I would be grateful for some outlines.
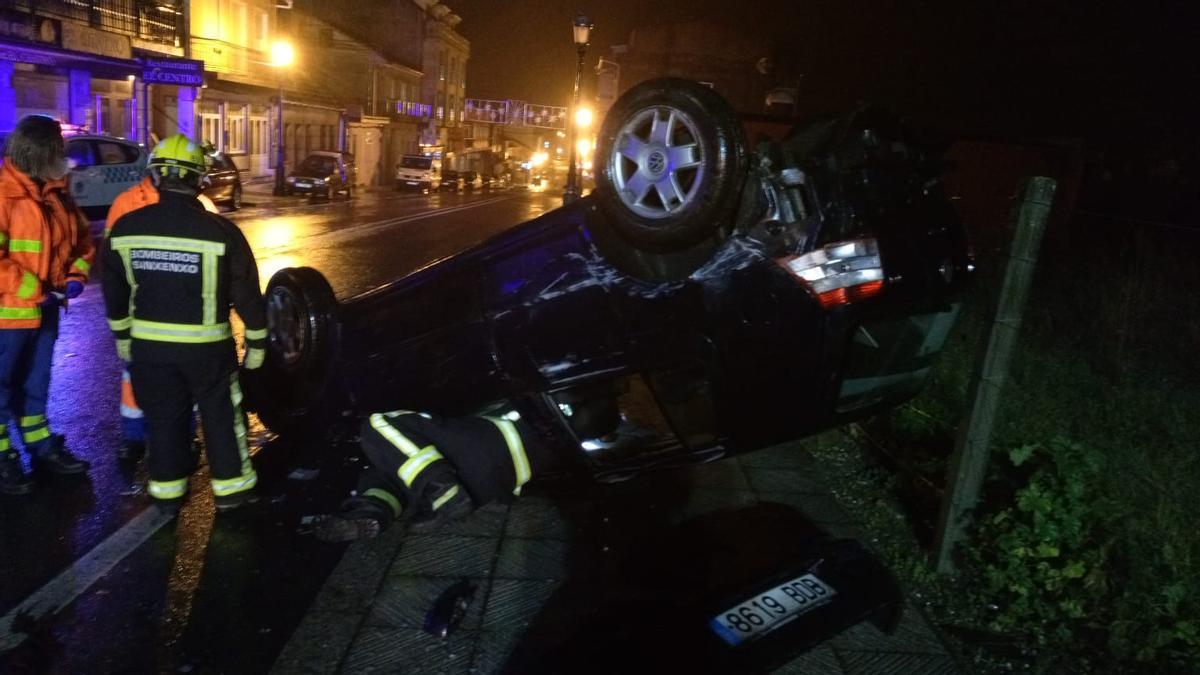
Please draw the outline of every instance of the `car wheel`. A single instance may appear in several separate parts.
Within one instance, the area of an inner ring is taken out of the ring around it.
[[[237,210],[241,208],[242,204],[242,188],[236,185],[233,189],[229,205],[232,210]]]
[[[596,158],[603,163],[597,178],[595,198],[619,238],[646,254],[673,254],[691,250],[709,240],[726,238],[735,226],[738,198],[750,168],[742,125],[732,107],[711,89],[692,81],[672,77],[646,81],[628,90],[608,112],[600,132]]]
[[[268,338],[267,357],[261,369],[247,372],[253,384],[252,407],[268,427],[279,434],[308,432],[324,426],[331,408],[330,377],[337,303],[332,290],[324,276],[311,267],[284,268],[273,275],[268,284],[265,296],[267,306]]]

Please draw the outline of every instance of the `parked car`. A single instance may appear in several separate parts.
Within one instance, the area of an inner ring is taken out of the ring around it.
[[[596,158],[603,166],[595,193],[368,293],[339,302],[318,270],[283,269],[269,281],[270,347],[267,365],[259,374],[258,408],[265,424],[284,435],[340,419],[343,413],[409,408],[459,414],[508,400],[555,445],[599,477],[752,449],[813,433],[902,402],[919,390],[957,315],[957,300],[971,269],[963,227],[937,181],[940,163],[889,116],[867,109],[813,125],[768,150],[772,164],[749,152],[739,121],[719,95],[693,82],[665,79],[631,88],[606,117]],[[627,391],[642,391],[660,423],[658,431],[616,449],[602,441],[629,412],[616,402]]]
[[[68,180],[72,196],[90,219],[96,220],[104,218],[109,207],[119,194],[142,180],[148,159],[148,153],[145,148],[131,141],[111,136],[90,134],[76,134],[66,136],[66,152],[71,168]]]
[[[441,172],[440,182],[437,188],[438,191],[443,191],[456,192],[462,189],[462,178],[460,172],[456,170],[443,168]]]
[[[215,203],[224,205],[233,210],[240,209],[242,202],[243,190],[239,170],[230,156],[219,152],[206,155],[206,184],[203,193]]]
[[[482,188],[482,181],[478,172],[471,170],[459,171],[459,176],[462,182],[462,186],[465,191],[473,191]]]
[[[318,151],[312,153],[302,161],[288,175],[285,182],[285,194],[302,194],[329,199],[339,194],[348,199],[352,198],[357,176],[354,158],[351,153],[335,151]]]
[[[396,168],[395,179],[396,190],[417,190],[426,191],[438,189],[441,181],[440,170],[442,161],[433,157],[421,155],[404,155]]]
[[[329,426],[375,411],[405,409],[459,416],[484,411],[522,419],[571,471],[603,481],[624,479],[641,471],[697,463],[809,435],[901,403],[920,390],[946,340],[973,269],[962,224],[940,186],[938,153],[890,116],[868,108],[802,127],[788,140],[750,151],[739,119],[719,95],[698,83],[664,78],[631,87],[609,110],[599,134],[597,189],[587,196],[367,293],[339,301],[321,272],[307,267],[279,270],[267,284],[269,350],[265,367],[246,373],[247,398],[267,426],[284,435],[312,438]],[[677,585],[675,564],[668,584],[645,572],[654,589],[688,587],[686,609],[676,593],[644,630],[625,631],[622,638],[670,645],[660,656],[687,655],[685,671],[717,665],[722,672],[759,672],[752,664],[774,663],[868,617],[887,630],[898,620],[899,592],[883,567],[859,544],[788,526],[790,551],[780,554],[782,540],[751,527],[751,546],[708,544],[698,534],[683,539],[689,559],[701,560],[694,585]],[[723,512],[726,521],[764,526],[795,511]],[[637,615],[646,595],[617,606]],[[711,533],[712,518],[695,527]]]

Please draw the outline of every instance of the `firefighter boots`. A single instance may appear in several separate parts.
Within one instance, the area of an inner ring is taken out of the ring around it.
[[[86,473],[91,466],[87,461],[77,458],[65,447],[65,437],[59,434],[51,434],[45,441],[45,446],[29,449],[33,458],[32,463],[36,469],[42,470],[61,475],[69,475]]]
[[[0,453],[0,494],[17,495],[29,494],[33,487],[33,482],[24,471],[19,457],[14,450]]]

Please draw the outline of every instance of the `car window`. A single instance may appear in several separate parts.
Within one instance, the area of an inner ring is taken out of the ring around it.
[[[85,140],[74,140],[66,142],[66,154],[69,161],[73,167],[78,168],[91,166],[95,164],[92,154],[91,144]]]
[[[130,146],[120,143],[109,141],[96,141],[95,146],[96,152],[99,159],[99,164],[108,165],[133,163],[137,161],[138,155],[137,150]]]
[[[334,173],[337,169],[336,163],[333,158],[316,156],[310,156],[301,163],[299,169],[308,172],[327,174]]]
[[[219,162],[222,169],[228,171],[238,171],[237,165],[233,162],[232,158],[226,155],[224,155],[219,158]]]

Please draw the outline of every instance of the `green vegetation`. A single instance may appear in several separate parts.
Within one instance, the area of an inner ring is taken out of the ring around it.
[[[894,571],[924,599],[934,620],[961,638],[979,670],[1054,672],[1197,672],[1200,668],[1200,540],[1194,520],[1200,486],[1200,269],[1200,231],[1141,228],[1080,219],[1048,233],[995,433],[987,497],[977,514],[973,540],[961,552],[956,579],[937,578],[916,542],[933,520],[952,439],[963,413],[970,375],[987,332],[988,306],[1002,272],[1003,259],[979,261],[986,271],[928,390],[913,402],[864,427],[894,462],[886,470],[841,459],[842,479],[859,483],[839,492],[888,496],[852,499]]]

